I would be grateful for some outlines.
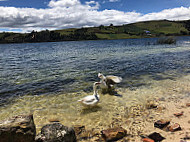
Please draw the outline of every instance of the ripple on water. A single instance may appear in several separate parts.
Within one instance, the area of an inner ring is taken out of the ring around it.
[[[16,99],[10,104],[2,107],[0,115],[1,120],[15,115],[29,113],[34,113],[35,123],[37,127],[38,132],[42,126],[48,123],[50,119],[58,119],[62,123],[69,126],[80,124],[80,125],[84,125],[88,128],[94,128],[101,129],[109,126],[114,123],[121,123],[131,117],[140,116],[141,114],[146,108],[147,101],[151,100],[155,100],[162,97],[171,97],[171,95],[179,96],[180,97],[187,96],[187,94],[190,90],[190,85],[189,83],[190,79],[190,75],[181,77],[174,80],[169,79],[161,80],[152,80],[148,77],[143,78],[145,82],[152,84],[148,87],[144,86],[136,89],[137,90],[131,90],[127,88],[117,88],[118,94],[122,95],[122,97],[111,95],[104,95],[99,92],[100,96],[100,103],[95,107],[91,109],[85,109],[76,101],[79,99],[87,95],[92,94],[92,92],[88,93],[84,92],[71,93],[54,95],[30,95],[22,96]]]
[[[13,45],[0,45],[0,95],[0,118],[1,120],[14,115],[29,113],[34,113],[35,122],[38,132],[42,125],[49,123],[48,120],[52,118],[58,118],[64,124],[69,126],[77,124],[85,125],[89,128],[94,128],[101,129],[115,124],[119,125],[127,119],[131,117],[140,116],[145,108],[148,100],[155,100],[160,97],[187,96],[190,90],[189,83],[189,69],[190,47],[188,43],[183,44],[183,41],[190,40],[185,37],[176,45],[147,45],[146,42],[154,43],[157,39],[146,39],[98,41],[65,42],[55,43],[18,44]],[[115,96],[111,95],[104,95],[99,92],[101,98],[98,106],[92,109],[85,109],[76,101],[87,95],[92,94],[92,83],[98,80],[97,76],[98,72],[117,75],[123,77],[123,82],[119,84],[117,90],[119,95]]]

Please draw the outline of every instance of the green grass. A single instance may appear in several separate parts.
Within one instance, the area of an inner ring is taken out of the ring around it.
[[[58,30],[53,31],[56,33],[60,33],[60,36],[59,34],[54,37],[56,38],[52,40],[54,41],[62,41],[66,36],[66,40],[82,40],[89,39],[89,37],[92,39],[121,39],[134,38],[153,37],[173,35],[190,35],[190,30],[185,29],[188,27],[188,23],[190,23],[190,21],[173,21],[163,20],[160,20],[156,21],[148,21],[129,24],[124,25],[120,26],[104,26],[94,27],[82,28],[78,29],[74,28]],[[28,35],[31,36],[30,34],[7,33],[6,33],[0,33],[0,38],[3,40],[0,42],[5,43],[14,42],[16,38],[18,42],[25,40],[25,36],[27,37]],[[36,32],[36,36],[41,34],[41,36],[38,36],[38,42],[42,41],[41,40],[40,37],[44,41],[43,37],[44,38],[48,34],[44,35],[43,36],[43,32]],[[27,42],[30,42],[30,40],[33,37],[29,37]],[[147,34],[146,31],[150,31],[151,34]]]
[[[163,20],[161,21],[153,21],[143,22],[135,23],[134,25],[139,28],[146,30],[152,31],[152,33],[163,33],[167,34],[169,33],[173,34],[174,33],[178,33],[179,35],[180,31],[184,31],[188,32],[188,31],[186,28],[185,30],[184,23],[172,21]]]
[[[122,34],[102,34],[96,33],[97,37],[101,39],[120,39],[133,38],[139,38],[138,36],[134,36],[136,35],[131,36],[128,34],[120,33]]]

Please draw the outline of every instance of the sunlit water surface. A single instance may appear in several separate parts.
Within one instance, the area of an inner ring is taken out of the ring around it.
[[[13,44],[6,44],[0,45],[0,120],[10,117],[14,115],[33,113],[38,132],[40,127],[47,123],[51,119],[57,119],[62,123],[68,126],[77,125],[75,124],[85,125],[90,128],[96,128],[100,129],[109,125],[118,117],[128,118],[130,113],[130,109],[135,105],[145,106],[148,100],[175,95],[181,97],[189,97],[190,85],[189,86],[190,76],[190,37],[177,37],[177,45],[156,45],[157,39],[133,39],[119,40],[87,41],[65,42],[39,43]],[[76,101],[87,95],[92,95],[92,83],[99,80],[97,76],[99,72],[109,75],[117,75],[123,77],[123,82],[117,85],[116,88],[118,95],[103,95],[99,89],[100,98],[100,102],[97,107],[90,109],[85,109]]]

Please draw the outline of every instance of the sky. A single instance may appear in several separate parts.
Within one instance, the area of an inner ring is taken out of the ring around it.
[[[31,32],[32,30],[39,31],[47,29],[50,30],[70,28],[92,27],[102,25],[110,25],[111,23],[114,25],[120,25],[132,23],[142,21],[157,20],[161,20],[165,19],[170,20],[186,20],[190,19],[190,0],[0,0],[0,32],[6,31],[21,32]]]

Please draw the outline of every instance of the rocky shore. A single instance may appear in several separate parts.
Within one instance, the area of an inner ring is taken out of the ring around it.
[[[166,98],[160,98],[156,100],[148,100],[144,109],[139,105],[135,105],[130,108],[130,112],[127,113],[126,116],[122,116],[118,113],[117,117],[114,118],[111,124],[106,127],[101,129],[96,127],[88,129],[88,126],[76,125],[72,127],[68,127],[61,123],[58,118],[56,119],[49,119],[49,124],[42,127],[40,132],[36,133],[36,129],[35,122],[32,115],[19,115],[8,119],[0,123],[0,142],[73,142],[78,141],[82,142],[107,141],[130,142],[186,142],[190,141],[190,102],[189,97],[185,98],[181,98],[173,96]]]

